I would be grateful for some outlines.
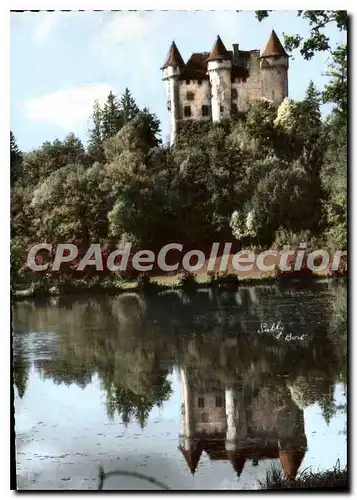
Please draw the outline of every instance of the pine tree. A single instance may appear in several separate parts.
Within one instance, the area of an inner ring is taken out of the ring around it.
[[[89,132],[88,150],[88,154],[92,163],[97,162],[104,164],[105,162],[105,158],[103,146],[102,129],[102,111],[98,102],[96,100],[93,107],[93,112],[91,116],[91,121],[93,125]]]
[[[22,158],[23,160],[22,154],[16,142],[14,134],[10,130],[10,170],[11,186],[20,178],[22,167]]]
[[[124,123],[122,115],[118,101],[115,95],[110,91],[106,102],[101,113],[101,131],[102,139],[105,140],[113,136],[120,130]]]
[[[120,112],[124,123],[126,123],[132,119],[138,114],[140,110],[131,94],[130,90],[126,87],[125,90],[121,98],[120,99]]]
[[[321,95],[312,81],[311,80],[305,93],[305,97],[303,101],[304,105],[304,111],[309,119],[310,125],[319,129],[320,129],[321,125],[321,113],[320,111]]]
[[[333,61],[332,62],[328,74],[331,78],[330,82],[326,85],[322,96],[325,103],[329,102],[335,105],[334,111],[338,116],[342,124],[347,124],[348,102],[348,83],[347,79],[348,75],[347,54],[347,43],[339,47],[332,56]]]
[[[147,141],[151,148],[160,145],[162,141],[158,137],[161,131],[160,126],[160,121],[155,114],[149,112],[149,109],[145,107],[143,110],[143,112],[146,118],[148,126],[148,130],[149,130]]]

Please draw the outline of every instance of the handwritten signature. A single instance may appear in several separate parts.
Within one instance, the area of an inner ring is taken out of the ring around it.
[[[259,330],[257,332],[258,334],[263,333],[269,333],[273,335],[277,340],[284,340],[288,342],[293,341],[301,341],[306,340],[307,334],[299,335],[294,335],[291,333],[284,333],[284,327],[280,321],[279,322],[275,322],[270,326],[267,325],[267,323],[262,323]]]

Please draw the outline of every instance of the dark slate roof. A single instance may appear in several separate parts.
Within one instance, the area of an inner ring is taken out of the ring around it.
[[[207,58],[209,54],[207,51],[202,53],[193,53],[187,62],[184,68],[181,73],[180,78],[181,80],[190,79],[196,80],[203,79],[208,79],[207,70]]]
[[[170,48],[168,56],[164,64],[161,69],[165,69],[170,66],[177,67],[183,67],[185,64],[183,59],[174,41],[173,41]]]
[[[284,48],[274,30],[273,30],[271,34],[265,49],[261,56],[262,57],[283,56],[288,57],[288,56]]]
[[[203,52],[201,53],[193,53],[187,62],[180,75],[179,79],[182,80],[190,79],[195,80],[201,80],[208,79],[207,67],[209,52]],[[233,63],[232,70],[232,82],[236,77],[245,78],[249,78],[249,72],[247,68],[243,66],[237,65]],[[250,51],[239,51],[239,60],[243,62],[249,60],[250,55]],[[227,51],[228,59],[233,60],[233,51]]]
[[[198,443],[192,444],[192,445],[189,450],[185,450],[182,446],[178,447],[184,456],[189,467],[191,473],[194,474],[196,470],[198,464],[202,453],[202,448],[199,442]]]
[[[211,51],[207,60],[208,61],[221,60],[225,60],[230,59],[228,52],[221,39],[219,35],[218,35],[215,43]]]

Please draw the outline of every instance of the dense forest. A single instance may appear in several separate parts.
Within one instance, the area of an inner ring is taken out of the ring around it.
[[[347,30],[347,17],[329,14],[334,11],[301,11],[310,24],[312,35],[308,38],[287,39],[291,49],[299,49],[307,60],[317,51],[327,51],[330,55],[329,81],[322,92],[318,92],[313,82],[309,84],[303,100],[298,102],[286,99],[277,110],[268,100],[254,102],[247,113],[216,123],[182,123],[175,144],[171,147],[161,142],[159,119],[146,108],[140,110],[128,88],[120,98],[110,93],[104,106],[94,103],[87,146],[71,132],[65,139],[46,142],[37,149],[24,153],[19,150],[14,135],[10,132],[11,168],[11,200],[12,278],[15,283],[23,278],[26,249],[32,244],[45,241],[53,243],[75,241],[87,247],[92,243],[99,243],[111,249],[119,242],[132,242],[135,248],[156,248],[173,241],[203,249],[214,241],[237,241],[244,248],[264,248],[308,241],[311,246],[322,245],[331,249],[347,250],[347,43],[332,50],[320,33],[321,17],[308,17],[311,12],[325,13],[325,22],[335,23],[340,30]],[[332,111],[326,116],[321,116],[322,103],[332,103]],[[269,15],[268,11],[258,11],[260,20]]]

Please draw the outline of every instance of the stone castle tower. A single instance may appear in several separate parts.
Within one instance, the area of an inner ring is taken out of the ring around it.
[[[162,68],[167,100],[167,106],[170,116],[171,132],[170,143],[173,144],[176,136],[178,121],[183,120],[207,120],[218,121],[223,117],[246,111],[252,101],[259,99],[268,99],[277,106],[288,96],[288,76],[289,58],[276,34],[273,30],[264,51],[261,55],[259,50],[241,51],[238,44],[233,44],[233,51],[228,51],[219,36],[210,52],[193,53],[187,62],[185,63],[175,43],[171,45],[168,56]]]

